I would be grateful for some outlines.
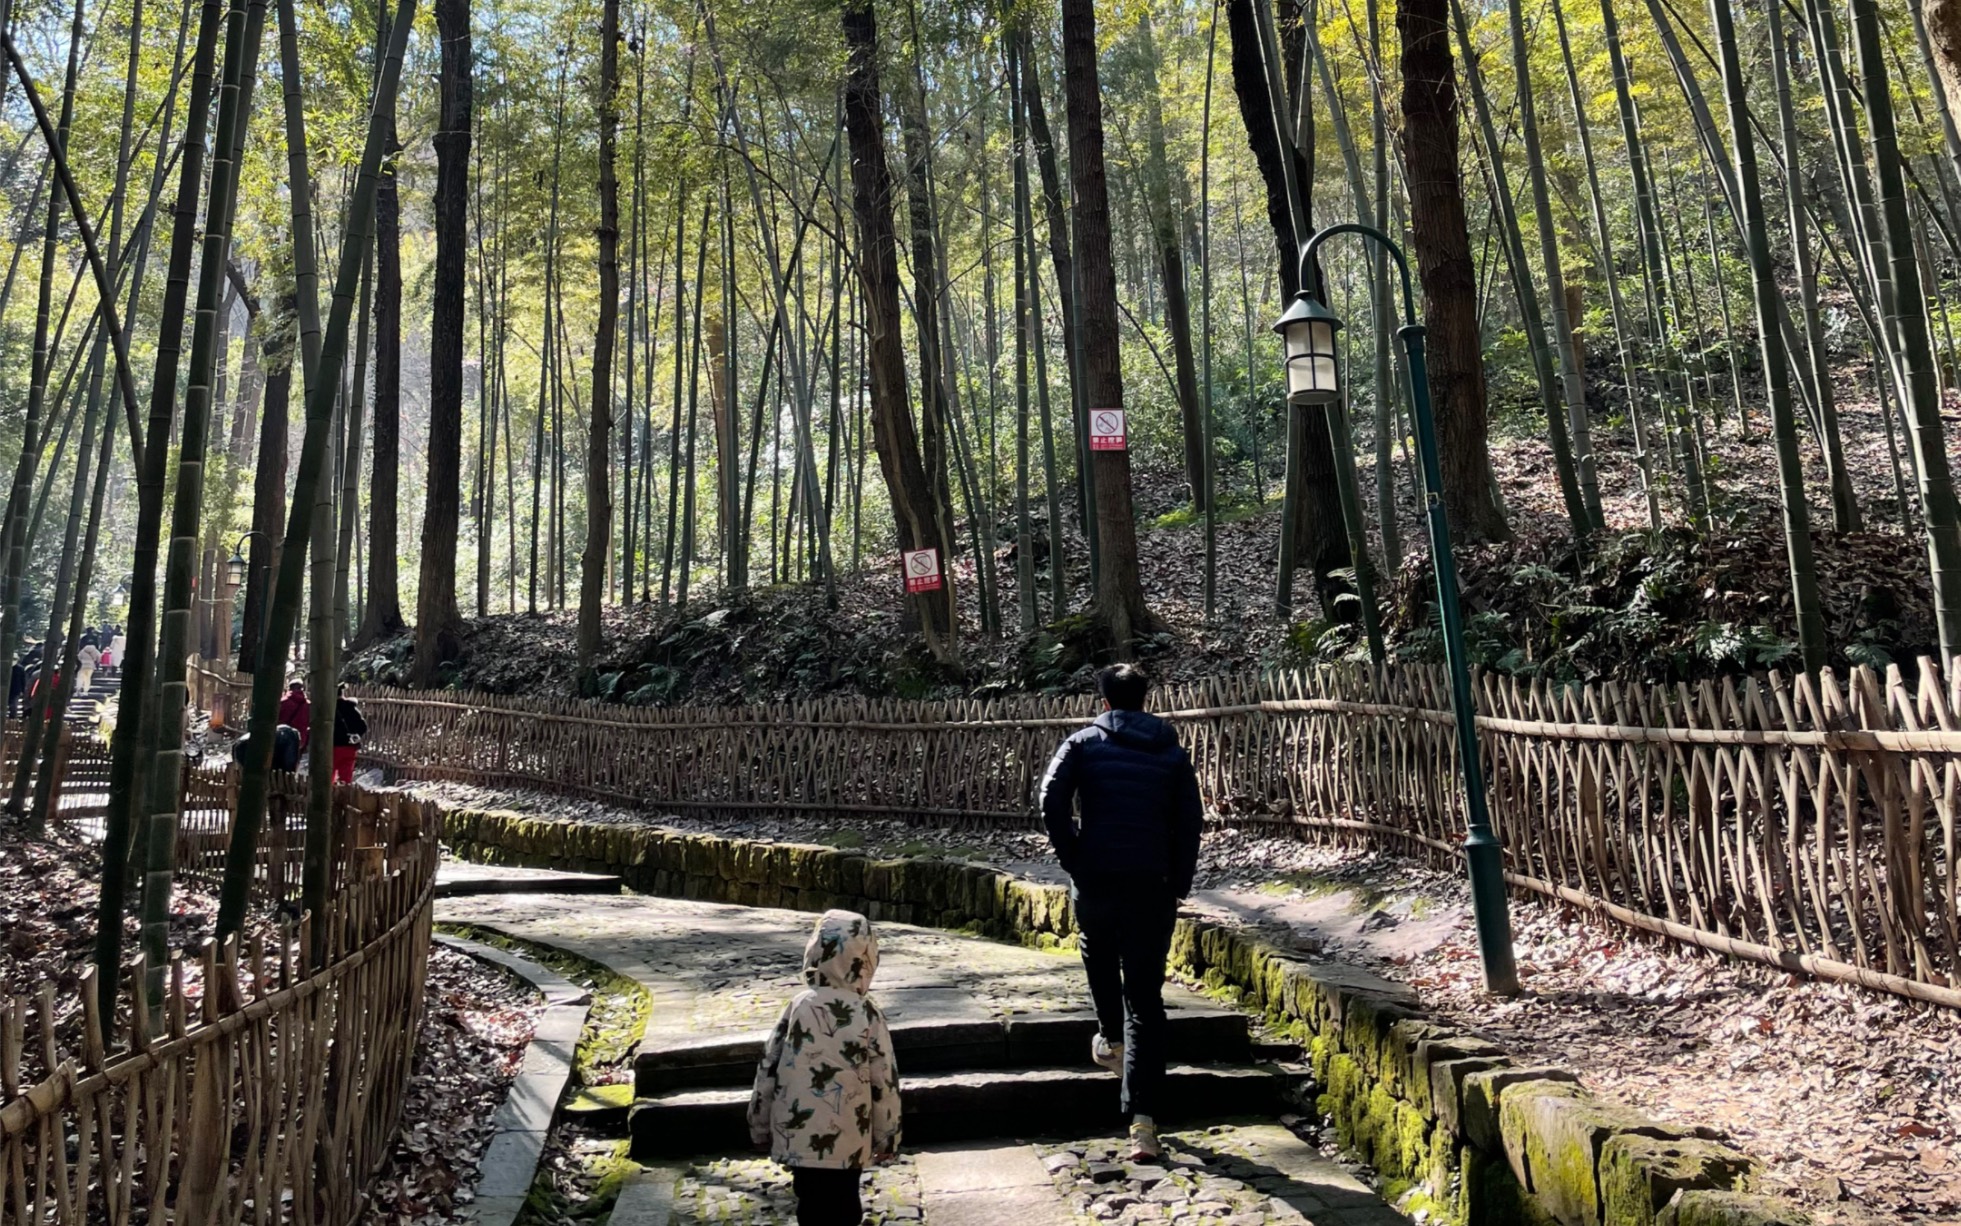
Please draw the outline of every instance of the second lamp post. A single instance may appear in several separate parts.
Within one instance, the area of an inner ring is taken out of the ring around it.
[[[1415,432],[1454,721],[1467,804],[1467,830],[1464,844],[1486,989],[1495,995],[1514,995],[1519,989],[1508,911],[1502,845],[1491,828],[1477,734],[1458,583],[1445,508],[1424,348],[1425,327],[1416,320],[1412,283],[1406,257],[1398,245],[1375,227],[1347,222],[1318,230],[1300,250],[1300,286],[1316,286],[1314,256],[1321,243],[1339,234],[1355,233],[1382,245],[1398,264],[1403,290],[1406,321],[1398,331],[1408,358],[1411,417]],[[1289,403],[1297,407],[1336,402],[1342,395],[1335,340],[1342,321],[1310,290],[1303,287],[1274,327],[1283,339]]]

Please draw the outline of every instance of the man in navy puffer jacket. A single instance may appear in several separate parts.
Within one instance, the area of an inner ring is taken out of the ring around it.
[[[1091,1050],[1095,1063],[1123,1073],[1123,1110],[1131,1116],[1132,1159],[1144,1162],[1160,1156],[1154,1121],[1165,1078],[1167,1026],[1162,991],[1177,905],[1192,889],[1200,841],[1202,811],[1193,764],[1168,723],[1142,710],[1150,681],[1137,666],[1124,664],[1100,670],[1096,680],[1106,710],[1088,727],[1070,736],[1055,753],[1040,788],[1043,819],[1061,865],[1070,876],[1081,952],[1100,1027]]]

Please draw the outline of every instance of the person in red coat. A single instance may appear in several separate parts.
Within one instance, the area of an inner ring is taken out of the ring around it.
[[[289,686],[278,708],[277,723],[294,728],[299,733],[301,749],[305,750],[310,740],[311,723],[310,704],[302,683],[294,680]]]

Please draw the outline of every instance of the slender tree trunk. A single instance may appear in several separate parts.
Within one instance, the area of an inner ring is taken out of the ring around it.
[[[336,654],[350,646],[354,623],[351,618],[352,564],[359,508],[359,485],[372,305],[373,244],[370,239],[364,256],[357,306],[356,340],[353,371],[345,408],[344,439],[340,453],[340,497],[333,509],[336,515],[332,604],[333,625],[332,644]]]
[[[1173,187],[1174,172],[1168,159],[1159,77],[1159,54],[1148,10],[1139,19],[1136,36],[1142,107],[1140,118],[1145,148],[1144,192],[1165,299],[1165,322],[1174,359],[1175,383],[1181,414],[1186,482],[1192,493],[1192,505],[1204,511],[1204,432],[1199,395],[1183,244],[1183,219],[1177,204],[1184,192]]]
[[[28,407],[15,483],[7,505],[3,539],[7,542],[4,616],[0,616],[0,658],[10,663],[16,658],[25,590],[25,566],[41,516],[36,506],[30,523],[28,505],[32,496],[32,471],[45,447],[46,432],[39,426],[55,351],[49,335],[53,279],[61,213],[61,185],[50,184],[44,229]],[[43,683],[26,710],[20,752],[6,811],[18,815],[24,813],[34,768],[52,719],[62,719],[63,709],[56,701],[74,673],[76,645],[58,643],[60,606],[66,598],[72,562],[75,514],[71,512],[69,537],[60,563],[42,666]],[[82,41],[85,35],[83,6],[78,0],[70,27],[69,51],[55,153],[65,155],[72,120]],[[65,424],[43,488],[43,500],[54,487],[68,430]],[[78,500],[85,480],[88,440],[84,439],[74,493]],[[44,819],[37,812],[29,828],[34,835],[44,833]]]
[[[1800,142],[1789,69],[1781,0],[1765,0],[1766,30],[1777,98],[1791,251],[1799,290],[1806,351],[1820,426],[1820,442],[1830,488],[1834,530],[1842,533],[1860,530],[1860,514],[1844,455],[1818,293],[1815,250],[1811,243],[1800,173]]]
[[[30,387],[22,433],[22,445],[0,529],[0,540],[5,546],[5,571],[0,587],[5,603],[0,615],[0,659],[12,664],[18,654],[30,531],[29,520],[35,476],[46,441],[42,420],[54,355],[50,337],[54,278],[57,265],[61,193],[59,185],[50,185],[43,231]],[[82,44],[85,35],[83,5],[77,0],[70,36],[57,139],[65,151],[73,115]]]
[[[1063,200],[1058,160],[1034,60],[1033,41],[1025,22],[1017,22],[1015,33],[1025,112],[1041,184],[1048,245],[1057,286],[1057,300],[1066,360],[1069,370],[1078,470],[1076,493],[1079,516],[1090,550],[1090,569],[1095,582],[1100,583],[1100,540],[1095,518],[1094,467],[1089,461],[1088,403],[1085,399],[1075,260],[1071,249],[1071,228]],[[987,296],[989,370],[998,363],[999,346],[990,266]]]
[[[912,33],[913,75],[898,107],[906,172],[914,291],[915,338],[921,389],[920,415],[923,460],[933,496],[932,509],[939,538],[948,550],[941,555],[943,583],[951,584],[955,517],[949,479],[949,461],[958,446],[951,436],[951,382],[940,317],[941,295],[937,280],[939,265],[934,198],[931,185],[930,139],[915,5],[908,7],[915,14]]]
[[[1392,461],[1394,440],[1401,435],[1394,353],[1397,347],[1387,342],[1396,325],[1395,300],[1387,253],[1379,250],[1372,253],[1373,293],[1371,303],[1373,323],[1382,340],[1375,352],[1373,391],[1375,414],[1375,472],[1377,515],[1385,566],[1392,574],[1401,565],[1402,549]],[[1365,0],[1371,78],[1372,159],[1375,211],[1372,220],[1379,230],[1390,232],[1389,133],[1386,102],[1382,87],[1380,0]]]
[[[901,552],[935,549],[942,575],[940,590],[907,597],[935,657],[944,664],[957,664],[960,656],[950,557],[912,421],[901,332],[898,258],[890,173],[886,160],[879,84],[877,26],[870,0],[848,0],[841,14],[848,59],[844,112],[851,146],[854,207],[859,233],[859,270],[865,302],[871,384],[871,425],[894,516]]]
[[[1757,318],[1776,448],[1796,624],[1805,668],[1813,672],[1826,664],[1823,621],[1815,569],[1792,395],[1789,383],[1790,368],[1782,331],[1777,327],[1776,310],[1779,294],[1758,178],[1755,147],[1731,12],[1727,0],[1712,0],[1710,7],[1722,63],[1724,91],[1730,114],[1736,180],[1753,276]]]
[[[1552,309],[1552,336],[1547,343],[1558,355],[1573,458],[1589,528],[1598,529],[1605,525],[1591,445],[1583,372],[1575,362],[1573,334],[1576,324],[1569,314],[1556,222],[1553,215],[1540,136],[1524,28],[1523,5],[1514,3],[1507,6],[1514,70],[1516,78],[1519,121],[1538,232],[1545,282]],[[1496,147],[1490,151],[1494,162],[1501,156]]]
[[[1546,327],[1515,207],[1491,103],[1470,38],[1470,27],[1461,3],[1449,1],[1464,62],[1464,71],[1484,141],[1485,163],[1490,176],[1492,196],[1547,422],[1547,432],[1564,505],[1576,537],[1585,537],[1592,522],[1569,430],[1569,417],[1563,406],[1555,376],[1554,332]],[[1452,465],[1440,422],[1440,441],[1445,457],[1443,471],[1447,490],[1452,482]],[[1414,202],[1416,176],[1413,165],[1410,176]],[[1469,252],[1467,229],[1464,251]]]
[[[220,96],[200,262],[200,272],[163,595],[157,667],[158,707],[149,800],[142,905],[143,948],[148,964],[147,990],[153,1017],[159,1019],[169,959],[170,906],[181,808],[188,711],[187,659],[190,654],[197,542],[199,536],[218,325],[236,201],[240,125],[249,123],[265,14],[265,0],[253,0],[243,11],[235,7],[228,20],[225,78]]]
[[[593,391],[588,420],[589,433],[586,478],[586,540],[581,569],[581,593],[578,626],[578,656],[581,685],[590,690],[594,679],[594,664],[601,640],[601,604],[604,596],[606,567],[611,548],[610,434],[613,411],[613,366],[619,298],[619,214],[616,160],[619,84],[619,0],[603,0],[598,107],[599,123],[599,312],[594,344]]]
[[[330,312],[307,385],[306,425],[266,640],[270,656],[284,660],[296,628],[318,488],[326,472],[334,405],[347,348],[366,235],[371,232],[384,153],[393,148],[393,120],[402,60],[415,10],[413,0],[402,0],[391,22],[361,156],[343,220],[342,239]],[[216,928],[221,937],[237,932],[242,923],[256,866],[258,833],[266,810],[268,774],[282,677],[270,668],[254,675],[250,725],[251,749],[244,758]],[[324,914],[331,881],[328,872],[330,822],[308,821],[301,905],[317,915]],[[305,293],[312,293],[317,274],[310,261],[310,244],[295,264]],[[315,925],[311,962],[319,965],[328,935],[325,925]],[[332,709],[332,695],[317,695],[318,705]],[[283,0],[282,27],[289,16],[291,0]],[[289,84],[289,99],[298,102],[296,82]]]
[[[124,900],[131,849],[147,795],[150,740],[156,716],[153,697],[156,639],[156,574],[167,468],[167,445],[173,423],[191,263],[197,241],[197,201],[204,170],[204,155],[222,9],[217,0],[206,0],[200,11],[186,133],[180,156],[180,175],[159,328],[148,425],[138,467],[138,509],[125,655],[106,812],[102,888],[98,908],[96,964],[104,985],[120,984]]]
[[[1600,258],[1600,271],[1608,289],[1609,304],[1634,436],[1636,465],[1640,475],[1651,530],[1659,532],[1663,525],[1654,477],[1633,329],[1625,308],[1607,208],[1595,157],[1585,97],[1581,89],[1560,0],[1553,0],[1552,5],[1575,125],[1587,177],[1588,192]],[[1575,353],[1576,366],[1581,356]]]
[[[1014,284],[1013,288],[1015,377],[1015,544],[1019,629],[1024,636],[1034,634],[1039,622],[1031,500],[1029,370],[1030,315],[1028,247],[1018,236],[1013,253]],[[1017,64],[1009,62],[1011,122],[1014,153],[1012,230],[1019,236],[1024,217],[1023,198],[1028,193],[1024,92]]]
[[[1895,308],[1886,322],[1908,377],[1910,397],[1905,407],[1926,531],[1936,617],[1943,660],[1952,662],[1961,651],[1961,517],[1948,460],[1920,273],[1917,267],[1877,8],[1873,0],[1852,0],[1851,11],[1860,69],[1867,83],[1866,100],[1877,195],[1895,293]],[[1936,29],[1936,12],[1929,7],[1930,28]]]

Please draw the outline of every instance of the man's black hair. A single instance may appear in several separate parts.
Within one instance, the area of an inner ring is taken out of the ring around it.
[[[1133,664],[1123,663],[1103,668],[1096,673],[1097,692],[1113,709],[1142,711],[1151,680],[1143,669]]]

